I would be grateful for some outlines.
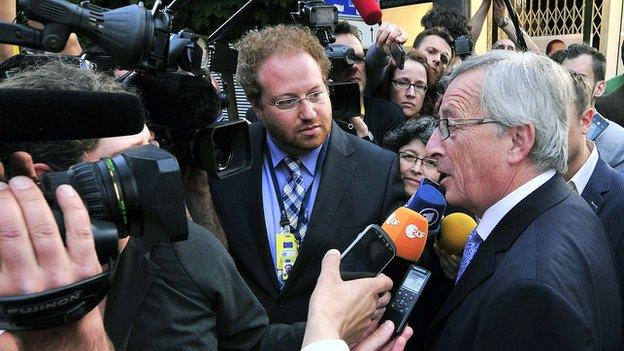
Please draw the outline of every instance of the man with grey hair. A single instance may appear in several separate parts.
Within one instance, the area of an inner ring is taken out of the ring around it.
[[[437,159],[448,203],[466,208],[480,217],[481,221],[468,238],[459,269],[456,284],[431,326],[426,345],[437,350],[505,350],[514,349],[613,350],[619,346],[621,335],[621,307],[615,267],[602,226],[585,201],[566,184],[562,177],[567,165],[567,132],[574,92],[570,73],[549,59],[535,54],[494,50],[483,56],[471,58],[457,67],[452,74],[440,108],[440,123],[427,144],[428,154]]]

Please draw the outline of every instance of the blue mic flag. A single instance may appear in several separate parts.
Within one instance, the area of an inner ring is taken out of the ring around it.
[[[406,207],[419,213],[429,221],[429,234],[439,231],[441,220],[446,208],[446,201],[444,195],[437,188],[430,184],[421,184],[421,185],[411,198],[408,201],[405,206]]]

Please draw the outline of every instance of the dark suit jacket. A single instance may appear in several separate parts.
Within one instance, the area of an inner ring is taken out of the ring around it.
[[[253,157],[253,164],[250,170],[224,180],[212,179],[210,183],[214,204],[228,239],[230,251],[240,273],[267,311],[271,323],[292,323],[306,320],[309,300],[319,274],[322,257],[330,248],[344,250],[368,224],[384,222],[387,215],[405,200],[401,179],[398,175],[398,157],[392,153],[344,132],[334,122],[331,132],[329,145],[323,166],[321,179],[312,214],[304,241],[292,272],[284,287],[280,291],[268,242],[264,219],[261,187],[262,153],[266,132],[262,124],[254,124],[251,129]]]
[[[486,241],[482,243],[474,258],[444,304],[430,328],[428,347],[440,350],[614,350],[619,346],[622,329],[622,313],[615,268],[607,241],[599,221],[581,197],[570,189],[558,174],[520,202],[500,221]]]
[[[586,186],[581,195],[589,204],[602,223],[609,243],[615,255],[615,260],[618,271],[618,276],[620,284],[620,292],[624,291],[624,174],[619,172],[611,167],[600,157],[596,166]]]
[[[293,327],[277,326],[267,327],[268,319],[264,310],[238,273],[234,264],[222,245],[210,232],[195,224],[189,222],[189,238],[185,241],[168,244],[160,244],[149,250],[141,238],[132,238],[121,254],[106,302],[105,325],[108,334],[116,350],[245,350],[261,348],[268,350],[290,350],[300,348],[305,327],[302,323]]]

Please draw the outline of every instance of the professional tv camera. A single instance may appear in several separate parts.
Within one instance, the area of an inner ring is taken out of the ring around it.
[[[110,262],[116,255],[118,237],[141,236],[149,247],[161,243],[187,239],[188,233],[180,168],[176,159],[166,151],[152,146],[129,149],[117,156],[94,163],[79,164],[64,172],[52,173],[41,177],[40,185],[52,207],[57,208],[52,195],[58,185],[69,182],[79,193],[90,212],[99,260]],[[93,53],[95,63],[105,52],[117,67],[134,70],[149,75],[159,75],[171,65],[189,71],[196,70],[197,55],[193,55],[193,35],[186,33],[171,35],[172,16],[186,4],[175,1],[165,7],[158,0],[151,11],[140,5],[131,5],[111,10],[98,7],[86,2],[78,6],[62,0],[19,0],[20,18],[35,20],[43,25],[43,30],[22,23],[0,23],[0,42],[52,52],[62,51],[71,32],[87,36],[104,51]],[[0,93],[0,104],[4,107],[0,119],[0,141],[31,141],[98,138],[140,133],[146,113],[139,99],[129,94],[19,89],[2,89]],[[78,320],[98,304],[106,293],[110,276],[108,271],[101,274],[65,287],[28,295],[0,298],[0,329],[13,330],[44,329]],[[243,121],[217,122],[218,112],[204,115],[207,126],[193,133],[192,144],[201,146],[198,165],[218,176],[227,176],[248,167],[250,156],[247,124]],[[62,232],[64,226],[60,212],[56,209],[56,218]],[[220,104],[211,85],[208,95]],[[239,169],[232,160],[242,160]]]
[[[352,49],[340,44],[334,44],[335,40],[334,33],[335,27],[338,22],[338,9],[333,5],[327,5],[323,0],[314,0],[310,1],[298,1],[298,11],[290,13],[295,22],[310,28],[325,48],[325,53],[332,65],[330,76],[331,80],[336,80],[354,65],[357,59]],[[361,108],[360,103],[360,93],[357,83],[337,81],[339,82],[333,82],[329,85],[332,108],[332,114],[334,119],[338,120],[341,127],[345,120],[360,115]]]
[[[63,50],[71,32],[87,36],[102,49],[87,53],[83,56],[81,64],[88,66],[92,63],[96,69],[111,68],[113,62],[116,67],[127,69],[134,69],[142,74],[157,75],[166,70],[180,70],[200,75],[202,51],[196,42],[199,37],[190,31],[186,30],[172,34],[171,30],[174,14],[190,1],[174,1],[165,7],[158,0],[150,11],[141,5],[130,5],[115,9],[105,9],[86,2],[77,5],[61,0],[19,0],[18,7],[22,23],[0,23],[0,42],[54,52]],[[231,115],[229,121],[218,121],[219,114],[202,116],[206,122],[201,130],[194,130],[189,140],[185,141],[188,145],[202,147],[194,150],[191,154],[199,155],[192,164],[219,178],[226,177],[248,169],[251,163],[248,124]],[[43,23],[43,29],[33,28],[24,23],[29,19]]]

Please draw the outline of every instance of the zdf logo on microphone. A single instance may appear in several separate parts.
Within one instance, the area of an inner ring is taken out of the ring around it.
[[[385,223],[389,225],[397,226],[400,225],[400,222],[397,217],[396,213],[392,213],[386,220]]]
[[[413,224],[411,224],[406,227],[405,231],[405,235],[410,239],[412,239],[417,238],[422,239],[426,237],[426,233],[420,230],[419,230],[417,226]]]

